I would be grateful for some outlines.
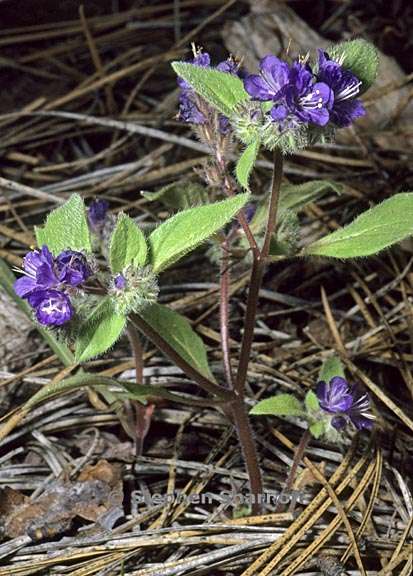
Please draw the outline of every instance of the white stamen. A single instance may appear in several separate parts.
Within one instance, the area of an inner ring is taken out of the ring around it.
[[[336,97],[336,100],[339,101],[345,100],[354,97],[359,93],[362,82],[360,81],[358,82],[354,82],[345,87]]]

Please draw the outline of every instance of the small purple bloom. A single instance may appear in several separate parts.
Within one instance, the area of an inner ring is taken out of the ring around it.
[[[331,414],[344,413],[348,411],[352,404],[353,400],[348,383],[344,378],[337,376],[331,379],[328,384],[326,382],[322,381],[318,383],[316,392],[321,408],[325,411]]]
[[[267,55],[260,61],[260,75],[248,75],[244,80],[244,85],[245,89],[254,100],[263,101],[278,100],[280,91],[289,81],[290,70],[288,64],[282,61],[273,55]]]
[[[201,125],[200,124],[205,124],[206,120],[205,115],[200,111],[194,101],[194,95],[193,91],[189,90],[183,90],[180,95],[179,102],[179,120],[186,123]]]
[[[352,391],[353,398],[353,402],[351,407],[348,413],[351,421],[356,428],[360,430],[364,428],[369,429],[373,427],[374,416],[370,411],[370,403],[369,398],[367,394],[362,392],[358,387],[354,387]]]
[[[359,93],[362,82],[351,72],[345,69],[337,62],[330,59],[327,53],[320,50],[318,52],[318,68],[317,79],[321,82],[326,84],[330,87],[334,94],[334,103],[330,112],[331,121],[339,127],[344,127],[348,126],[357,118],[362,116],[366,113],[361,100],[356,98]]]
[[[251,75],[244,79],[244,87],[254,100],[265,101],[273,101],[274,105],[270,112],[273,122],[282,123],[289,117],[296,118],[301,122],[324,126],[329,122],[329,111],[333,105],[334,97],[332,89],[325,82],[315,82],[313,74],[310,68],[297,61],[291,66],[272,55],[268,55],[260,61],[260,75]]]
[[[284,87],[283,92],[285,98],[285,102],[290,113],[303,122],[323,126],[327,124],[329,120],[329,110],[333,104],[334,96],[333,92],[327,84],[320,82],[314,83],[311,70],[300,63],[296,61],[292,66],[289,77],[289,83]]]
[[[87,213],[88,219],[90,225],[93,230],[98,230],[103,227],[105,222],[109,205],[107,201],[98,199],[93,202],[90,206]]]
[[[70,321],[74,313],[72,305],[68,296],[64,293],[57,290],[46,290],[42,292],[40,291],[36,293],[36,299],[32,300],[34,306],[36,311],[36,318],[40,324],[48,326],[60,326]]]
[[[228,59],[219,63],[216,67],[219,71],[237,75],[238,69],[238,63],[232,58],[228,58]]]
[[[126,278],[122,275],[124,274],[118,274],[114,279],[114,285],[117,290],[124,290],[126,287],[127,283]]]
[[[54,259],[47,246],[43,246],[40,250],[36,250],[28,253],[23,260],[23,270],[24,276],[18,279],[14,284],[14,289],[17,295],[22,298],[27,298],[34,290],[51,288],[55,287],[59,281],[56,275],[54,265]]]
[[[370,429],[373,424],[374,417],[370,411],[370,405],[368,395],[360,391],[357,386],[351,387],[345,379],[336,375],[327,383],[322,381],[317,384],[316,393],[322,410],[332,415],[331,422],[332,426],[338,430],[343,429],[349,421],[359,430],[365,428]]]
[[[79,252],[71,250],[61,252],[56,260],[56,267],[59,279],[63,283],[72,286],[77,286],[85,282],[89,278],[92,273],[84,255]]]

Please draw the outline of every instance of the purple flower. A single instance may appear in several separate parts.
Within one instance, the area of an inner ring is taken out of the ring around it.
[[[87,213],[88,219],[90,226],[93,230],[98,230],[103,227],[105,222],[107,213],[109,206],[108,202],[105,200],[95,200],[90,206]]]
[[[266,55],[260,62],[260,75],[248,75],[244,80],[244,85],[245,89],[254,100],[263,101],[268,101],[270,100],[277,101],[281,90],[289,81],[290,69],[287,63],[279,59],[273,55]]]
[[[122,275],[124,274],[118,274],[114,279],[114,285],[117,290],[124,290],[126,287],[127,283],[126,278]]]
[[[324,381],[320,381],[317,385],[316,393],[322,410],[332,415],[331,422],[332,426],[338,430],[343,429],[349,421],[358,429],[366,428],[369,429],[372,427],[374,418],[370,411],[370,405],[368,395],[361,392],[357,386],[351,387],[345,379],[339,376],[335,376],[330,380],[328,384]]]
[[[38,291],[32,295],[30,303],[35,309],[36,318],[40,324],[48,326],[60,326],[70,321],[74,313],[73,307],[67,294],[57,290],[46,290],[42,291]]]
[[[289,112],[303,122],[323,126],[327,124],[330,116],[329,111],[333,104],[334,98],[333,92],[328,85],[322,82],[318,82],[314,83],[312,71],[297,61],[292,67],[289,76],[289,82],[282,90],[285,100],[286,106]]]
[[[327,53],[320,50],[318,52],[318,68],[317,79],[321,82],[326,84],[330,87],[334,94],[334,102],[330,112],[331,121],[339,127],[344,127],[348,126],[357,118],[366,114],[365,109],[361,101],[355,97],[359,94],[362,82],[351,72],[345,69],[337,62],[330,59]]]
[[[371,429],[373,425],[374,417],[370,410],[370,403],[369,398],[367,394],[362,392],[356,385],[352,390],[353,402],[351,407],[348,412],[350,420],[356,428],[360,430],[364,428]]]
[[[14,284],[14,289],[17,295],[22,298],[26,298],[35,291],[41,289],[53,288],[60,282],[56,275],[54,264],[54,259],[47,246],[43,246],[40,250],[35,250],[29,253],[24,257],[23,264],[23,272],[24,276],[18,279]]]
[[[61,252],[56,260],[56,267],[59,279],[63,283],[72,286],[77,286],[83,283],[88,279],[92,272],[83,254],[79,252],[71,250]]]
[[[331,414],[346,413],[352,405],[353,400],[348,383],[344,378],[337,376],[331,379],[328,384],[321,380],[317,385],[316,393],[319,400],[320,406],[323,410]]]
[[[273,101],[274,105],[269,114],[274,122],[282,122],[289,117],[293,117],[303,123],[309,123],[321,126],[327,125],[329,118],[329,112],[334,100],[334,93],[325,82],[315,82],[310,66],[305,66],[299,62],[295,62],[291,67],[285,62],[272,55],[268,55],[260,61],[260,74],[247,76],[244,81],[244,87],[254,100],[265,101]]]

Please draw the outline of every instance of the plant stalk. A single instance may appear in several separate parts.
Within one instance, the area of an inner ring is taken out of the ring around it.
[[[240,357],[235,387],[236,391],[243,396],[246,380],[254,334],[255,321],[256,317],[259,295],[259,291],[261,287],[266,265],[266,261],[269,254],[271,239],[276,226],[279,199],[280,189],[282,179],[283,157],[281,152],[277,149],[275,149],[273,158],[274,162],[274,168],[268,212],[267,222],[263,246],[257,258],[254,259],[250,280],[250,287],[248,295],[246,312],[244,322],[244,332],[241,346]]]
[[[233,376],[230,358],[229,333],[229,296],[230,280],[229,257],[229,247],[228,238],[225,238],[222,244],[221,269],[220,274],[220,334],[223,358],[224,369],[228,388],[233,389]]]

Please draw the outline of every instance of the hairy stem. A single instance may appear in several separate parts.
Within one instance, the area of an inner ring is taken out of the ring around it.
[[[149,426],[150,416],[147,416],[146,407],[136,400],[132,400],[131,403],[135,413],[134,424],[135,454],[137,458],[142,455],[145,432]],[[140,338],[138,332],[130,322],[127,326],[127,332],[134,358],[135,364],[135,376],[137,384],[143,384],[143,370],[144,366],[143,359],[143,350]]]
[[[263,490],[261,473],[258,461],[256,446],[253,436],[245,404],[243,398],[238,398],[232,405],[232,410],[233,418],[242,450],[249,479],[250,487],[250,492],[253,497],[252,504],[252,513],[256,515],[261,513],[262,507],[261,495]]]
[[[229,257],[229,243],[227,237],[222,244],[221,268],[220,277],[220,332],[221,344],[223,355],[224,370],[228,387],[231,389],[233,388],[233,375],[231,367],[229,339],[229,296],[230,280]]]
[[[248,368],[253,340],[255,323],[259,294],[265,270],[266,261],[269,254],[271,238],[274,232],[276,225],[279,197],[282,175],[283,158],[281,153],[277,148],[274,152],[274,170],[268,211],[268,215],[266,229],[263,246],[257,258],[254,259],[250,280],[250,285],[247,302],[247,307],[244,322],[244,332],[241,346],[240,357],[235,387],[236,391],[243,396],[246,381]]]

